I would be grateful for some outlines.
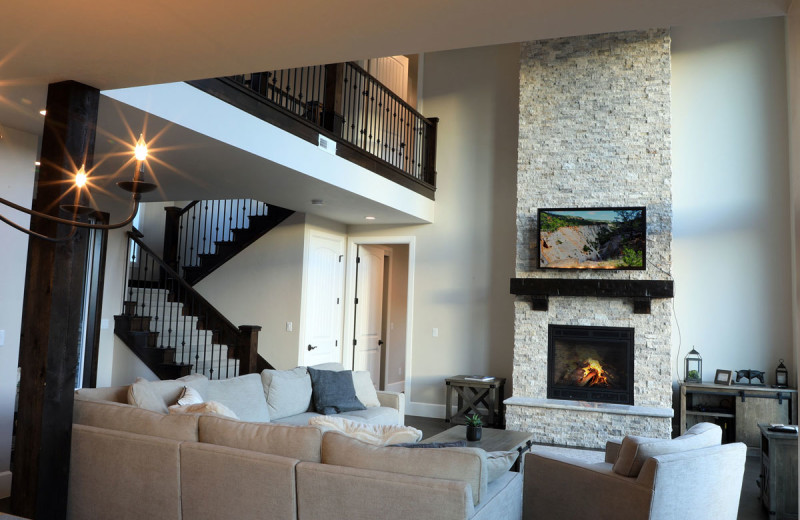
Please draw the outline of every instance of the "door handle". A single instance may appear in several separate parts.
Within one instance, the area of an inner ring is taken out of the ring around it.
[[[382,346],[384,344],[383,340],[379,340],[378,343],[379,346]]]
[[[317,348],[317,346],[312,346],[310,343],[307,347],[307,350],[310,351],[311,351]]]

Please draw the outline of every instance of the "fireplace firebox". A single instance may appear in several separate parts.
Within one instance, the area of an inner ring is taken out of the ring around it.
[[[548,332],[548,371],[547,398],[633,405],[634,343],[634,328],[551,325]]]

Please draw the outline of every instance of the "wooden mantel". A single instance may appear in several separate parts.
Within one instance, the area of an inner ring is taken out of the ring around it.
[[[632,280],[586,279],[537,278],[511,278],[510,283],[510,293],[519,296],[530,296],[532,309],[538,311],[548,311],[548,300],[550,296],[580,297],[601,297],[632,298],[634,306],[634,314],[650,314],[650,301],[654,298],[674,298],[674,285],[672,280]]]

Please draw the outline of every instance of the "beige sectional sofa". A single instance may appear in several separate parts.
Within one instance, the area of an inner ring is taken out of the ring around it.
[[[397,447],[376,447],[335,432],[324,432],[312,426],[244,422],[210,415],[159,413],[116,402],[91,400],[85,393],[76,397],[69,487],[68,518],[75,520],[111,518],[120,519],[296,519],[300,520],[329,519],[520,519],[522,514],[522,474],[508,471],[490,483],[484,452],[468,448],[416,449]],[[105,398],[116,396],[120,400],[123,390],[106,390]]]

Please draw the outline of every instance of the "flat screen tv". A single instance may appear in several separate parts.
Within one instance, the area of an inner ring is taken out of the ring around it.
[[[646,269],[646,207],[607,207],[605,208],[555,208],[538,210],[539,269],[596,269],[617,270]]]

